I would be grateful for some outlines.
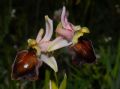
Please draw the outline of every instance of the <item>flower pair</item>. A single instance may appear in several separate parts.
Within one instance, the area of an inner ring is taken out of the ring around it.
[[[61,48],[70,46],[71,47],[74,49],[76,48],[74,46],[77,44],[82,47],[81,44],[78,44],[78,38],[80,38],[85,33],[89,33],[89,30],[85,27],[76,26],[71,23],[67,20],[66,10],[64,6],[62,12],[61,17],[61,21],[58,25],[56,29],[56,31],[57,37],[53,40],[51,40],[51,38],[53,34],[53,21],[47,16],[45,16],[46,27],[46,31],[44,36],[43,37],[44,31],[45,30],[41,28],[36,38],[37,39],[28,39],[28,49],[26,50],[21,51],[17,54],[14,62],[12,66],[12,78],[15,79],[20,80],[20,79],[37,80],[38,78],[39,72],[38,70],[40,66],[41,66],[43,62],[47,64],[49,66],[56,72],[58,71],[57,63],[54,57],[55,56],[50,56],[49,53],[51,53],[51,52]],[[81,50],[80,54],[82,52]],[[91,48],[90,50],[92,50]],[[87,50],[86,52],[88,52]]]

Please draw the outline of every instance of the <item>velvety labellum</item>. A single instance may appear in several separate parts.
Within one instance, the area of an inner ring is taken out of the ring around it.
[[[96,58],[92,43],[91,41],[86,38],[81,37],[78,39],[78,43],[73,46],[72,47],[73,51],[74,49],[75,55],[73,61],[73,63],[77,64],[82,63],[94,63],[96,60]]]
[[[27,51],[29,50],[24,50],[19,52],[17,53],[19,54],[17,54],[14,62],[12,66],[12,75],[11,73],[12,79],[20,80],[21,79],[33,80],[37,80],[38,78],[38,62],[36,54],[36,52],[32,50]]]

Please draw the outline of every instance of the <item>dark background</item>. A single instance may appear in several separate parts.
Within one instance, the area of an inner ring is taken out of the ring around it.
[[[91,33],[86,35],[85,36],[92,40],[95,50],[97,57],[98,63],[96,64],[90,65],[86,64],[81,67],[73,65],[70,63],[68,54],[62,53],[65,50],[60,50],[61,55],[56,54],[56,58],[57,57],[62,60],[58,60],[58,62],[67,64],[65,65],[67,66],[63,65],[63,69],[66,68],[66,70],[69,74],[68,76],[67,89],[120,89],[120,67],[119,69],[120,61],[120,7],[120,0],[0,0],[0,89],[18,89],[22,86],[23,89],[39,89],[44,85],[42,80],[41,80],[34,82],[25,81],[23,82],[15,81],[11,80],[11,66],[15,57],[16,53],[17,52],[22,49],[25,49],[27,45],[27,39],[30,38],[35,38],[40,28],[45,26],[44,16],[47,15],[52,19],[54,20],[54,27],[55,29],[58,23],[58,19],[54,18],[55,14],[54,14],[56,10],[60,9],[65,5],[69,13],[69,21],[74,24],[77,25],[85,26],[89,28]],[[61,81],[62,76],[59,80]]]

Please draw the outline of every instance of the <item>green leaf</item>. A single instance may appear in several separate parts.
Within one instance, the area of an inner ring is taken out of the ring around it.
[[[67,77],[65,73],[64,78],[61,84],[60,85],[59,89],[66,89],[67,79]]]
[[[120,60],[120,40],[118,43],[116,58],[115,61],[115,65],[112,71],[113,77],[116,78],[117,78],[118,74],[119,74],[119,70]]]
[[[48,89],[58,89],[58,88],[55,82],[51,80],[50,80],[49,84],[50,88]]]

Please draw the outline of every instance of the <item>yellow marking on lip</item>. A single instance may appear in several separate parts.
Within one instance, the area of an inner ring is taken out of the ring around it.
[[[32,39],[28,39],[28,47],[30,47],[36,50],[38,52],[35,54],[39,56],[41,53],[40,47],[38,45],[36,41],[37,40]]]
[[[72,40],[73,44],[73,45],[77,43],[78,41],[78,39],[79,37],[84,35],[84,33],[90,33],[89,29],[86,27],[82,27],[81,29],[76,31],[74,35]]]

